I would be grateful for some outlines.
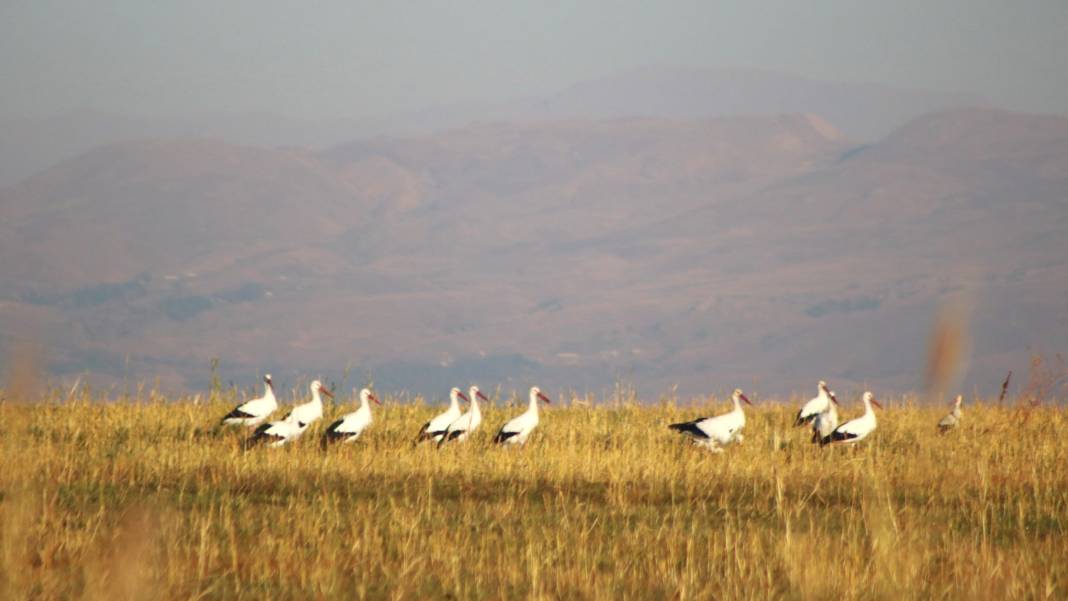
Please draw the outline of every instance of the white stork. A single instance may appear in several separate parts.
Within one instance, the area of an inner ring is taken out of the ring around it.
[[[952,411],[942,418],[938,424],[938,430],[940,434],[944,434],[949,431],[959,426],[963,413],[961,407],[963,400],[963,395],[957,394]]]
[[[523,445],[533,430],[537,427],[539,421],[538,400],[551,404],[550,399],[544,395],[538,387],[534,386],[529,391],[529,407],[524,413],[510,420],[504,424],[494,438],[494,443],[503,444],[502,443]]]
[[[722,447],[733,442],[740,442],[743,438],[741,431],[745,427],[746,419],[741,403],[752,404],[741,389],[734,389],[732,396],[734,409],[728,413],[713,417],[700,418],[690,421],[668,425],[670,429],[678,431],[692,438],[694,443],[706,447],[713,452],[722,452]]]
[[[261,443],[274,447],[281,446],[299,438],[310,424],[320,419],[323,413],[322,401],[320,392],[332,398],[333,394],[328,390],[324,388],[319,380],[314,380],[310,386],[312,400],[306,403],[295,406],[282,420],[262,425],[257,428],[248,442],[249,446]]]
[[[823,438],[830,435],[839,425],[838,402],[834,391],[829,391],[830,402],[825,410],[816,416],[812,423],[812,430],[813,432],[811,442],[816,443],[820,442]]]
[[[433,440],[436,442],[440,442],[449,425],[455,421],[461,416],[462,412],[459,405],[459,399],[469,400],[459,388],[453,387],[450,392],[450,404],[447,410],[434,417],[423,425],[418,434],[415,441],[417,443],[427,440]]]
[[[372,422],[372,416],[369,401],[372,401],[376,404],[381,405],[381,403],[371,390],[364,388],[360,393],[360,406],[356,411],[346,414],[331,424],[323,434],[323,445],[335,442],[351,443],[357,439]]]
[[[265,420],[279,407],[274,394],[271,375],[267,373],[264,377],[265,387],[265,392],[263,396],[248,401],[239,405],[221,419],[221,424],[226,425],[242,425],[250,427],[258,425]]]
[[[477,386],[471,386],[469,390],[469,410],[454,421],[449,425],[439,442],[439,446],[447,442],[452,441],[462,442],[468,438],[479,426],[482,420],[478,399],[489,401],[480,391]]]
[[[794,422],[794,426],[800,426],[811,422],[821,413],[825,411],[830,403],[830,393],[826,382],[821,380],[818,384],[818,393],[816,397],[810,400],[800,409]]]
[[[877,421],[872,405],[881,409],[881,405],[877,402],[871,392],[864,392],[862,399],[866,409],[864,414],[839,426],[828,436],[821,439],[821,445],[840,443],[851,444],[864,439],[876,429]]]

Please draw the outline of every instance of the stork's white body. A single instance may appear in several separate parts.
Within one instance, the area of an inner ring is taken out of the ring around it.
[[[459,388],[453,388],[450,392],[450,404],[447,410],[439,414],[425,424],[421,429],[417,437],[416,442],[420,442],[426,440],[432,440],[435,442],[440,442],[449,426],[461,416],[462,412],[459,405],[459,399],[463,394]]]
[[[529,396],[529,406],[525,412],[505,423],[500,429],[494,439],[494,443],[523,445],[539,423],[539,414],[538,401],[545,398],[539,388],[535,386],[531,388]]]
[[[865,406],[865,413],[859,417],[841,424],[826,437],[821,440],[821,444],[854,444],[864,439],[872,433],[877,427],[877,420],[872,405],[874,396],[869,392],[865,392],[863,396],[863,402]]]
[[[812,422],[813,435],[812,442],[818,442],[832,433],[839,426],[839,415],[837,409],[837,405],[833,400],[827,404],[827,408],[817,416]],[[835,393],[831,392],[829,396],[833,399]]]
[[[254,433],[249,443],[263,442],[272,447],[282,446],[300,438],[307,428],[313,423],[321,418],[323,414],[323,404],[319,391],[323,390],[320,381],[316,380],[311,385],[312,400],[296,406],[281,420],[262,425]]]
[[[257,430],[250,443],[261,441],[269,447],[280,447],[300,438],[306,429],[295,422],[283,421],[276,421],[262,426]]]
[[[740,390],[736,390],[732,397],[734,408],[728,413],[713,417],[702,418],[677,424],[672,424],[670,428],[678,431],[692,438],[695,444],[705,447],[714,452],[722,452],[724,446],[737,442],[741,442],[743,438],[741,431],[747,422],[741,402],[743,396]]]
[[[831,403],[831,397],[825,381],[820,381],[818,385],[818,393],[816,397],[808,401],[799,411],[795,420],[795,427],[809,423],[826,410]]]
[[[449,425],[439,441],[439,445],[452,441],[458,442],[462,442],[469,438],[472,433],[481,425],[482,417],[478,401],[480,394],[479,390],[477,386],[472,386],[469,391],[469,399],[470,406],[467,412],[463,414]]]
[[[945,433],[959,426],[963,414],[961,406],[963,399],[963,395],[957,395],[953,408],[950,413],[943,417],[938,424],[939,433]]]
[[[370,390],[366,388],[360,392],[360,406],[356,411],[346,414],[329,426],[324,433],[325,440],[338,442],[351,443],[358,439],[364,430],[371,425],[373,419],[369,401],[374,397]]]
[[[263,422],[279,407],[274,392],[271,377],[268,373],[264,378],[265,384],[265,391],[264,395],[246,402],[236,407],[221,420],[224,425],[243,425],[249,427],[257,426]]]
[[[284,416],[282,421],[293,423],[299,425],[302,429],[322,418],[323,414],[323,403],[320,394],[320,388],[312,387],[312,401],[295,406],[289,413]]]

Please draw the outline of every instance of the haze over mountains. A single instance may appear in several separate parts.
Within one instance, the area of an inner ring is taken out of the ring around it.
[[[976,97],[896,88],[881,85],[825,82],[768,71],[654,67],[644,67],[617,73],[595,80],[580,82],[557,92],[538,97],[428,107],[424,110],[359,118],[308,120],[269,114],[212,114],[163,117],[123,115],[101,110],[82,110],[46,119],[0,122],[0,186],[13,184],[43,169],[104,144],[133,139],[207,137],[256,146],[291,146],[321,148],[376,135],[419,135],[463,126],[474,121],[533,121],[651,116],[666,118],[708,118],[754,114],[815,113],[828,119],[853,140],[873,141],[911,119],[938,109],[979,103]]]
[[[225,377],[248,383],[262,370],[287,378],[311,374],[372,373],[380,387],[434,392],[458,379],[519,387],[537,377],[546,387],[602,390],[621,378],[654,395],[677,383],[685,394],[744,386],[768,393],[811,388],[815,378],[828,378],[841,393],[864,384],[898,391],[919,387],[929,328],[939,305],[963,294],[973,303],[974,357],[968,384],[993,389],[1009,367],[1021,367],[1030,351],[1058,351],[1068,332],[1068,119],[962,108],[918,116],[870,144],[841,133],[833,119],[802,112],[778,114],[770,107],[767,115],[528,119],[473,124],[442,132],[362,139],[319,150],[262,148],[209,139],[156,139],[105,144],[0,191],[0,333],[24,331],[28,323],[45,342],[54,374],[92,373],[134,380],[159,376],[171,385],[203,386],[211,357],[221,357]],[[883,127],[864,117],[851,131]],[[863,111],[846,102],[838,118]],[[570,98],[598,98],[579,89]]]

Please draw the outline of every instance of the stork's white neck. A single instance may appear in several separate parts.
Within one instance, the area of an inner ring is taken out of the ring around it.
[[[529,396],[529,406],[528,411],[537,415],[538,411],[538,396],[537,392],[532,390]]]
[[[480,415],[480,409],[478,401],[478,391],[473,389],[469,393],[469,400],[471,407],[470,411],[474,415]]]
[[[734,411],[738,412],[742,412],[743,410],[740,399],[739,395],[733,395],[732,398],[734,406]]]

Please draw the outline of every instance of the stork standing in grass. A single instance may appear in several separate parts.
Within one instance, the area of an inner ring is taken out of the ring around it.
[[[957,394],[954,404],[953,409],[938,422],[938,430],[940,434],[944,434],[953,429],[957,428],[960,424],[963,414],[962,409],[963,395]]]
[[[741,403],[752,404],[741,389],[734,389],[732,396],[734,409],[728,413],[713,417],[700,418],[690,421],[668,425],[670,429],[678,431],[692,438],[694,443],[706,447],[713,452],[722,452],[722,447],[733,442],[741,442],[743,438],[741,431],[745,427],[746,419]]]
[[[271,413],[277,410],[278,404],[274,394],[271,375],[267,373],[264,377],[265,389],[264,395],[239,405],[221,419],[221,423],[225,425],[242,425],[250,427],[258,425],[267,419]]]
[[[459,388],[455,387],[450,390],[450,403],[449,408],[424,424],[417,435],[415,442],[417,443],[429,440],[436,442],[440,442],[449,426],[461,416],[462,412],[459,405],[459,399],[469,400]]]
[[[821,439],[821,444],[851,444],[861,441],[869,435],[876,429],[877,423],[876,417],[872,406],[883,408],[875,399],[873,393],[865,392],[862,398],[865,408],[864,414],[839,426],[829,435]]]
[[[529,391],[529,407],[524,413],[510,420],[503,425],[494,438],[494,443],[523,445],[532,432],[537,426],[539,422],[539,415],[538,404],[539,400],[551,404],[550,399],[544,395],[538,387],[534,386]]]
[[[356,411],[346,414],[331,424],[323,434],[323,445],[336,442],[350,443],[356,440],[372,422],[372,417],[370,401],[381,406],[381,403],[371,390],[364,388],[360,393],[360,406]]]
[[[830,435],[839,424],[839,417],[837,409],[838,403],[835,392],[830,390],[828,394],[830,401],[826,409],[815,417],[812,423],[812,427],[813,433],[811,443],[818,443],[825,437]]]
[[[257,428],[248,442],[249,445],[264,444],[273,447],[282,446],[300,437],[310,424],[322,418],[323,412],[321,393],[333,398],[333,394],[328,390],[324,388],[319,380],[314,380],[310,386],[312,400],[306,403],[295,406],[282,420],[268,423]]]
[[[468,398],[470,406],[467,412],[462,415],[449,425],[439,442],[439,446],[447,442],[452,441],[461,442],[466,440],[479,426],[482,420],[481,411],[478,403],[478,399],[489,401],[481,392],[477,386],[471,386],[469,390],[469,396]]]
[[[826,382],[821,380],[818,384],[818,393],[816,397],[808,401],[799,411],[794,422],[794,426],[801,426],[812,422],[815,418],[826,410],[831,403],[829,390]]]

